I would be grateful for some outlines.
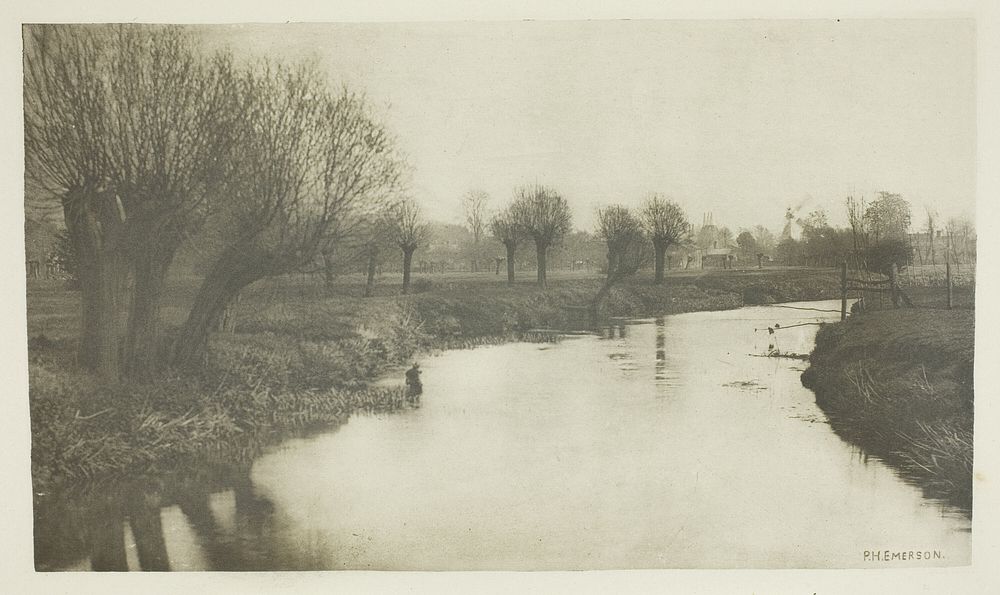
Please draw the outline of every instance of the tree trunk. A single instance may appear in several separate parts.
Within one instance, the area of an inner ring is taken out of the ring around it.
[[[664,268],[665,254],[667,247],[666,243],[654,242],[655,264],[655,270],[654,283],[659,285],[663,283],[664,279]]]
[[[133,263],[134,287],[129,315],[123,362],[126,377],[133,379],[149,379],[163,364],[159,332],[159,311],[166,274],[175,253],[177,245],[173,242],[153,241],[145,248],[133,245],[135,252]]]
[[[608,277],[592,300],[589,307],[589,311],[591,323],[596,325],[600,304],[609,293],[615,283],[619,281],[622,277],[618,275],[614,275]]]
[[[123,316],[126,302],[127,264],[120,249],[120,239],[124,230],[115,210],[110,208],[102,198],[77,189],[64,198],[64,216],[68,232],[78,257],[78,275],[81,291],[81,332],[79,346],[79,361],[85,367],[95,372],[106,382],[116,382],[121,378],[120,358]]]
[[[324,252],[322,255],[324,270],[324,280],[325,288],[328,292],[333,289],[336,273],[333,258],[331,254]]]
[[[374,293],[375,278],[377,261],[377,249],[373,248],[369,249],[367,267],[367,279],[364,293],[364,297],[372,297]]]
[[[537,282],[539,288],[546,289],[546,257],[547,245],[538,243],[536,243],[537,267]]]
[[[515,279],[515,272],[514,265],[516,244],[513,242],[505,242],[506,254],[507,280],[507,286],[513,286]]]
[[[403,248],[403,294],[408,294],[410,286],[412,258],[415,248],[405,247],[407,248]]]
[[[216,332],[234,333],[236,330],[237,312],[237,308],[241,300],[242,293],[237,293],[235,297],[225,306],[217,321],[215,328]]]
[[[117,382],[121,376],[120,360],[121,342],[121,321],[124,309],[122,303],[124,297],[121,293],[121,277],[125,275],[126,269],[119,259],[110,256],[109,261],[92,263],[80,267],[82,322],[79,357],[81,362],[85,367],[94,371],[106,382]]]
[[[616,271],[616,256],[610,249],[607,255],[607,280],[611,280]]]
[[[172,363],[176,366],[182,367],[196,364],[204,355],[210,330],[214,328],[223,312],[244,287],[261,277],[259,270],[255,273],[245,264],[246,257],[239,248],[231,248],[213,267],[209,274],[203,281],[187,319],[182,328],[174,345]]]

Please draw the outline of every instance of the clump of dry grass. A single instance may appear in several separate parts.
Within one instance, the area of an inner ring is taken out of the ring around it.
[[[205,458],[239,460],[254,456],[264,444],[286,431],[310,426],[343,422],[354,410],[389,411],[403,407],[407,402],[404,388],[344,388],[307,386],[308,378],[291,378],[283,365],[293,356],[247,347],[229,369],[210,371],[199,378],[168,376],[150,384],[101,387],[79,369],[69,373],[42,362],[31,363],[32,471],[37,490],[44,490],[53,483],[115,474],[168,470],[193,459]]]

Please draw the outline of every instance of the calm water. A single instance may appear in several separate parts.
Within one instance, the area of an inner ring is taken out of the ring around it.
[[[514,344],[448,352],[422,360],[424,392],[420,406],[391,414],[353,416],[346,425],[312,437],[284,442],[232,477],[195,482],[166,498],[147,494],[145,513],[124,513],[102,533],[89,529],[76,550],[65,543],[36,547],[40,567],[90,569],[95,557],[106,567],[167,565],[172,569],[488,569],[870,567],[967,564],[970,556],[970,521],[928,500],[886,467],[835,436],[799,378],[805,363],[791,359],[761,357],[772,345],[784,352],[809,353],[817,327],[808,325],[767,332],[776,322],[784,327],[839,315],[774,307],[753,307],[732,311],[693,313],[630,323],[552,344]],[[932,561],[866,562],[865,550],[934,552]],[[831,302],[795,305],[820,309],[840,306]]]

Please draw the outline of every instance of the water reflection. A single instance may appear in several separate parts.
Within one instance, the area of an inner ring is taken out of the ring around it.
[[[100,571],[123,571],[132,568],[151,571],[171,570],[163,525],[160,514],[162,501],[155,484],[147,485],[137,483],[127,489],[112,487],[104,491],[81,494],[64,494],[51,501],[44,499],[36,502],[36,541],[35,546],[36,560],[40,571],[56,567],[70,567]]]
[[[329,567],[330,556],[321,539],[291,544],[274,504],[255,489],[248,464],[213,470],[218,474],[214,479],[201,470],[188,475],[172,474],[167,480],[130,482],[84,493],[64,494],[36,501],[36,563],[39,570],[66,569],[105,571],[230,570],[286,569],[291,570],[325,569]]]
[[[600,338],[605,339],[625,339],[628,335],[627,329],[629,325],[624,321],[619,321],[614,323],[598,327],[597,333]]]
[[[675,376],[669,373],[669,369],[667,357],[666,332],[666,317],[658,317],[654,320],[655,334],[655,372],[654,377],[657,385],[670,387],[675,385]],[[675,349],[682,348],[681,346],[675,346]]]
[[[90,546],[89,550],[91,569],[97,571],[121,571],[129,569],[126,556],[124,529],[124,520],[119,506],[107,506],[105,510],[94,519],[90,529]]]
[[[228,528],[220,522],[217,511],[223,508],[219,505],[213,506],[213,500],[224,500],[210,493],[203,485],[194,485],[183,491],[178,501],[181,510],[197,537],[197,542],[209,568],[229,570],[255,570],[261,563],[260,546],[267,543],[268,531],[274,512],[274,504],[255,492],[248,473],[243,473],[233,478],[230,490],[221,494],[233,502],[232,519]]]
[[[129,524],[136,546],[140,569],[148,571],[164,571],[170,569],[160,512],[162,504],[159,486],[152,484],[146,484],[125,503],[128,512]]]

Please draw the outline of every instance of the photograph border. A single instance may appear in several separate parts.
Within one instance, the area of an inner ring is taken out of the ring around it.
[[[996,366],[982,363],[999,361],[997,315],[986,308],[998,297],[997,276],[985,275],[977,281],[976,351],[975,482],[972,565],[966,567],[840,570],[691,570],[550,572],[336,572],[182,573],[158,574],[36,573],[33,569],[30,445],[27,394],[27,347],[24,263],[24,209],[21,44],[20,34],[22,22],[137,22],[172,23],[442,21],[497,20],[830,18],[975,18],[977,35],[977,175],[976,225],[979,230],[995,229],[998,217],[993,203],[1000,189],[998,129],[1000,80],[993,65],[1000,64],[1000,3],[943,0],[935,2],[876,1],[816,2],[700,2],[685,0],[665,7],[654,1],[608,2],[408,2],[339,2],[334,8],[301,1],[236,3],[184,2],[145,4],[99,0],[82,5],[66,1],[35,3],[20,1],[4,17],[3,79],[2,164],[8,199],[4,202],[3,269],[9,272],[1,294],[7,317],[2,353],[3,379],[8,388],[2,416],[4,497],[9,517],[2,540],[3,579],[11,592],[50,593],[176,592],[187,589],[216,593],[269,592],[282,593],[398,591],[417,592],[611,592],[746,593],[882,593],[889,584],[895,593],[999,592],[998,495],[998,408],[993,392],[1000,383]],[[998,240],[982,233],[976,250],[987,271],[997,260]]]

